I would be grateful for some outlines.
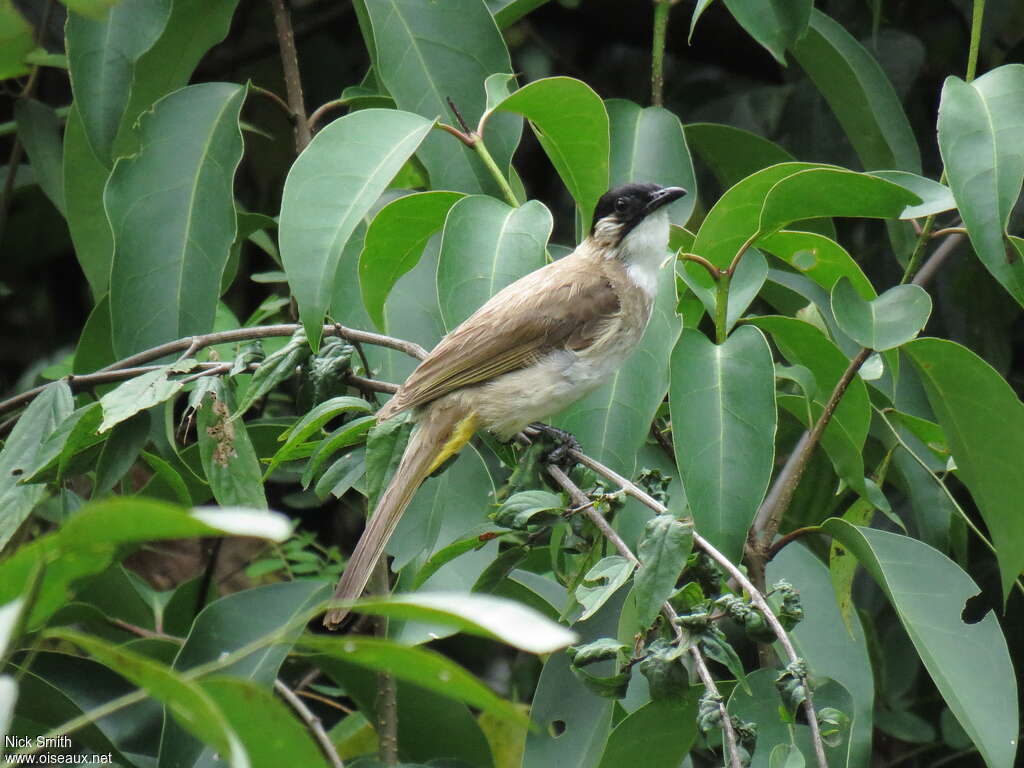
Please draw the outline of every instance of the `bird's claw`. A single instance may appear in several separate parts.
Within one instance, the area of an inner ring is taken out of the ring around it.
[[[556,443],[556,447],[546,454],[544,458],[544,463],[560,466],[567,471],[578,462],[572,456],[572,451],[582,452],[582,447],[577,438],[571,432],[540,423],[534,423],[529,426],[553,439]]]

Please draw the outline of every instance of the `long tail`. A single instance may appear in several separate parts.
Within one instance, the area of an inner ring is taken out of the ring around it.
[[[379,501],[347,565],[333,596],[334,600],[354,600],[361,596],[377,562],[383,555],[386,544],[419,486],[433,471],[468,442],[478,427],[476,413],[467,413],[450,405],[435,405],[424,410],[406,448],[398,468]],[[329,629],[336,629],[349,612],[348,608],[336,608],[325,614],[324,625]]]

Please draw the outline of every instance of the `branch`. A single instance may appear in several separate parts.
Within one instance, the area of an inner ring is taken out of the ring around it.
[[[82,388],[122,380],[157,369],[157,365],[147,366],[143,364],[174,354],[188,351],[192,354],[206,347],[229,343],[275,337],[290,337],[303,326],[297,324],[281,324],[237,329],[183,338],[141,352],[107,366],[94,373],[66,377],[69,386]],[[397,350],[419,360],[427,357],[427,351],[416,343],[376,333],[330,324],[323,327],[323,336],[337,336],[353,342],[371,344]],[[0,402],[0,413],[11,411],[29,403],[46,388],[42,385]],[[357,388],[392,394],[398,387],[387,382],[376,381],[350,374],[349,379]],[[222,366],[224,363],[201,363],[196,367]]]
[[[383,671],[377,673],[376,727],[379,743],[379,761],[386,766],[397,766],[399,762],[398,741],[397,684],[395,678],[390,672]],[[387,556],[382,553],[374,567],[371,592],[376,595],[386,596],[391,592]],[[386,638],[388,633],[388,617],[378,615],[374,620],[374,634],[381,638]]]
[[[296,48],[290,16],[284,0],[270,0],[272,8],[281,56],[288,105],[295,118],[295,138],[296,152],[300,154],[311,141],[311,134],[306,115]]]
[[[547,470],[551,476],[568,494],[577,511],[583,512],[607,540],[611,542],[619,553],[636,566],[640,564],[638,559],[610,524],[594,507],[592,502],[558,465],[548,465]],[[723,699],[700,651],[694,644],[688,648],[693,659],[699,675],[707,690],[718,698],[724,738],[731,768],[741,768],[735,731]],[[678,615],[672,605],[666,601],[662,606],[662,611],[678,640],[683,639]],[[578,458],[576,451],[571,451],[573,458]]]
[[[292,708],[304,722],[320,746],[325,756],[333,768],[344,768],[343,763],[328,735],[324,729],[321,721],[290,688],[277,678],[274,683],[274,689]]]
[[[338,98],[324,103],[315,110],[308,118],[307,123],[310,133],[315,133],[318,124],[321,118],[328,112],[342,107],[348,104],[348,99]]]
[[[800,660],[791,641],[761,592],[755,587],[741,570],[698,533],[693,531],[693,543],[715,560],[750,596],[752,601],[761,611],[783,647],[791,663]],[[625,492],[659,514],[669,513],[667,507],[656,500],[634,483],[603,464],[579,451],[570,449],[567,453],[576,461],[616,484]],[[807,695],[804,704],[818,762],[819,768],[828,768],[809,685],[805,685]]]
[[[651,71],[651,102],[653,106],[663,106],[664,79],[664,58],[666,43],[667,29],[671,6],[670,0],[654,0],[654,12]]]
[[[929,283],[948,259],[965,240],[964,234],[953,234],[939,245],[913,278],[910,283],[924,287]]]

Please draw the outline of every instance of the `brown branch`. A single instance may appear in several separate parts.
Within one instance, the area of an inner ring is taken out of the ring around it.
[[[333,768],[344,768],[344,765],[321,721],[292,690],[279,679],[275,679],[274,689],[291,707],[306,725],[317,742],[328,761]]]
[[[764,513],[759,545],[755,548],[762,557],[771,545],[808,463],[843,396],[859,370],[871,353],[870,348],[862,348],[853,358],[835,386],[823,410],[806,439],[801,441],[791,458],[793,463],[790,472],[783,477],[783,472],[776,481],[778,492],[774,495],[774,502]]]
[[[780,537],[773,542],[767,553],[766,560],[770,561],[786,546],[797,539],[810,534],[822,533],[821,526],[813,525],[798,528]]]
[[[931,239],[957,234],[963,235],[967,234],[966,228],[959,226],[953,226],[933,231],[930,236]]]
[[[678,258],[684,261],[697,263],[705,269],[716,282],[721,278],[721,270],[705,258],[697,254],[691,253],[681,253]]]
[[[397,682],[391,673],[382,671],[377,674],[376,727],[379,743],[379,759],[386,766],[397,766],[399,761],[398,748]],[[390,592],[389,568],[386,555],[382,554],[375,565],[372,577],[372,594],[387,596]],[[381,638],[386,638],[388,631],[388,620],[386,616],[378,616],[373,618],[375,635]]]
[[[567,491],[577,511],[583,512],[607,540],[613,544],[621,556],[638,566],[639,560],[624,541],[601,514],[597,511],[592,502],[558,465],[549,465],[546,470],[560,486]],[[718,698],[724,738],[731,768],[741,768],[735,731],[721,695],[699,648],[695,645],[691,645],[689,650],[702,681],[709,692]],[[666,601],[662,606],[662,612],[678,640],[682,641],[683,637],[678,615],[672,605]],[[573,457],[578,459],[582,454],[572,450]]]
[[[290,122],[295,123],[297,116],[288,103],[273,91],[253,84],[250,84],[250,91],[266,98],[280,108],[282,112],[286,115]]]
[[[300,154],[311,141],[311,134],[306,114],[297,54],[292,26],[289,12],[285,4],[286,0],[270,0],[281,56],[288,105],[295,118],[295,138],[296,152]]]
[[[434,124],[434,128],[444,131],[455,137],[466,146],[470,148],[474,148],[479,138],[478,134],[471,132],[465,133],[445,123],[439,122]]]
[[[948,259],[965,240],[965,236],[961,234],[953,234],[941,243],[917,272],[910,283],[924,287],[929,283]]]
[[[710,556],[749,594],[752,601],[759,608],[786,652],[791,663],[800,660],[785,630],[761,593],[740,569],[694,530],[693,535],[694,544]],[[576,450],[569,450],[569,455],[581,464],[618,485],[625,492],[659,514],[668,513],[668,508],[653,498],[637,485],[600,462]],[[805,685],[807,695],[804,704],[818,762],[819,768],[828,768],[809,685]]]
[[[349,103],[347,99],[337,98],[324,103],[314,110],[307,120],[308,127],[311,134],[316,132],[318,123],[324,115],[333,110],[343,107]]]

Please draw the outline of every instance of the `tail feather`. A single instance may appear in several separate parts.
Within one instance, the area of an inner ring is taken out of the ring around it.
[[[459,428],[466,422],[466,413],[453,413],[454,409],[434,407],[427,409],[411,437],[395,474],[380,499],[347,565],[333,596],[334,600],[354,600],[362,595],[377,562],[383,555],[386,544],[419,486],[436,467],[442,455],[455,453],[461,445],[452,448],[453,436],[467,430]],[[348,608],[336,608],[325,614],[324,626],[334,630],[349,613]]]

